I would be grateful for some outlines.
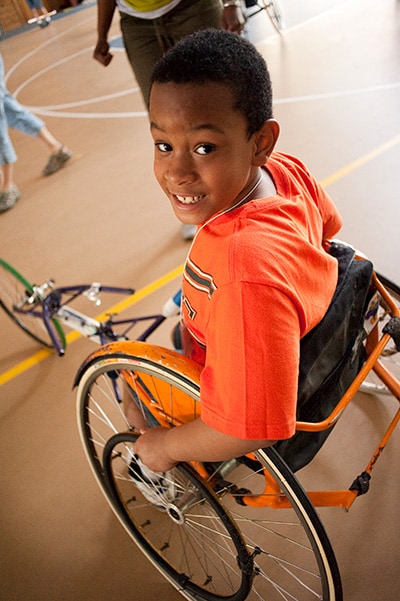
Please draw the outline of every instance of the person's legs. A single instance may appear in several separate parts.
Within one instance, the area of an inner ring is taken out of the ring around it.
[[[48,176],[58,171],[72,156],[72,154],[67,147],[62,144],[44,127],[39,133],[39,138],[52,150],[48,161],[43,170],[43,175]]]
[[[43,142],[51,153],[56,153],[60,151],[63,146],[61,142],[56,139],[47,128],[45,125],[41,129],[38,134],[39,139]]]
[[[44,126],[44,122],[35,115],[29,111],[16,100],[8,90],[5,90],[4,99],[4,109],[9,128],[10,127],[18,130],[23,133],[34,137],[38,136]]]
[[[4,84],[4,69],[1,54],[0,57],[0,165],[10,164],[16,162],[17,156],[9,136],[8,131],[9,124],[8,123],[5,108],[5,99],[8,92]]]
[[[6,120],[3,104],[0,98],[0,165],[3,165],[15,163],[17,159],[16,153],[9,136],[8,132],[8,128],[7,119]]]
[[[28,3],[34,16],[37,18],[41,16],[46,16],[48,13],[47,9],[46,9],[41,0],[31,0]]]
[[[219,28],[221,25],[222,5],[219,0],[182,0],[179,5],[159,19],[152,20],[138,19],[120,12],[121,19],[120,24],[127,56],[132,68],[141,91],[145,103],[147,107],[149,102],[151,74],[155,65],[165,52],[183,37],[201,29],[209,27]],[[182,225],[182,237],[186,240],[191,240],[194,236],[197,227],[189,225]]]
[[[0,59],[0,160],[1,170],[0,187],[0,212],[3,212],[13,207],[19,194],[14,183],[13,176],[13,168],[17,158],[16,153],[9,136],[8,129],[8,124],[4,108],[4,99],[7,92],[3,82],[4,78],[3,65]]]
[[[12,163],[6,163],[2,165],[2,191],[4,191],[12,189],[14,185],[14,180],[13,176],[14,172],[14,164]]]
[[[170,40],[170,46],[175,45],[180,39],[197,31],[208,28],[221,28],[222,4],[219,0],[182,0],[178,6],[165,15],[160,19],[164,34]]]
[[[148,105],[150,86],[150,77],[155,64],[161,57],[165,50],[157,36],[155,28],[152,20],[138,19],[122,13],[120,24],[127,56],[147,107]]]
[[[162,17],[152,20],[140,19],[121,13],[120,24],[127,56],[133,70],[146,105],[148,107],[150,88],[150,79],[154,66],[164,53],[178,41],[185,36],[195,31],[209,27],[219,28],[221,24],[222,5],[219,0],[182,0],[179,5]]]
[[[55,138],[47,128],[42,120],[22,106],[7,90],[5,90],[4,99],[4,106],[6,118],[9,126],[31,136],[36,137],[42,141],[50,152],[50,157],[43,171],[43,175],[50,175],[57,171],[70,159],[72,155],[68,149],[59,141]]]
[[[56,173],[72,156],[72,154],[67,148],[63,146],[59,152],[55,154],[51,154],[48,161],[43,170],[43,175],[47,176]]]
[[[14,163],[6,163],[1,166],[1,177],[0,179],[2,192],[1,190],[0,195],[0,213],[8,210],[12,208],[20,197],[20,193],[17,187],[14,182],[13,173]]]
[[[48,15],[48,11],[44,5],[42,4],[41,3],[40,12],[41,10],[41,15],[45,17],[49,16]],[[50,17],[49,18],[50,20]]]

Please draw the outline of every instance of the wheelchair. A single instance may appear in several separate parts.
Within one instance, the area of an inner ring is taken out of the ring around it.
[[[148,476],[131,449],[138,435],[127,418],[126,402],[133,403],[148,426],[177,427],[200,416],[200,366],[174,351],[137,341],[111,343],[90,354],[76,375],[78,425],[83,446],[94,475],[107,501],[127,533],[162,574],[189,601],[258,601],[307,600],[341,601],[343,597],[340,574],[333,549],[316,508],[337,506],[349,509],[357,497],[367,492],[372,471],[400,418],[399,407],[370,459],[347,490],[305,491],[295,473],[313,460],[337,422],[360,389],[371,394],[378,404],[393,396],[400,402],[399,366],[397,359],[400,348],[400,289],[392,283],[377,276],[370,261],[345,244],[333,240],[328,251],[338,260],[339,276],[337,288],[326,316],[301,342],[297,424],[295,436],[268,448],[217,464],[182,463],[156,478]]]

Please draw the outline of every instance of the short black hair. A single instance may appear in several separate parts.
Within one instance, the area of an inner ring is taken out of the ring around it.
[[[151,84],[158,83],[170,83],[183,84],[187,83],[200,84],[210,81],[224,84],[232,91],[234,99],[234,108],[243,113],[248,123],[248,132],[250,136],[261,128],[265,121],[272,118],[272,87],[269,72],[265,61],[254,45],[237,34],[217,29],[210,28],[196,32],[182,39],[173,47],[166,52],[156,65],[152,73]]]

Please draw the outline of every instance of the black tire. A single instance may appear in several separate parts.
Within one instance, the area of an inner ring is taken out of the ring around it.
[[[384,350],[380,358],[383,363],[393,375],[400,379],[400,354],[396,348],[393,340],[391,340]],[[374,372],[370,372],[365,380],[360,387],[360,391],[369,394],[378,395],[376,394],[390,395],[392,394],[377,376]],[[377,277],[387,290],[399,308],[400,310],[400,287],[382,274],[376,273]],[[388,319],[388,315],[387,307],[383,304],[380,309],[379,318],[380,322],[379,326],[381,330]]]
[[[131,399],[140,405],[146,395],[155,416],[141,410],[150,427],[165,419],[173,422],[179,417],[173,413],[173,406],[187,406],[186,415],[193,419],[199,415],[199,384],[183,373],[174,360],[175,353],[164,351],[157,360],[146,357],[142,353],[101,355],[89,363],[81,375],[78,391],[78,422],[85,450],[99,484],[108,501],[129,534],[161,572],[188,599],[240,599],[274,601],[286,599],[341,601],[342,597],[339,572],[331,545],[315,510],[296,478],[274,450],[258,451],[257,461],[232,461],[208,467],[207,483],[194,473],[181,466],[168,475],[178,490],[182,488],[181,477],[195,485],[198,490],[200,506],[218,513],[223,523],[217,528],[228,529],[229,535],[225,538],[220,530],[213,537],[213,545],[217,539],[228,541],[219,554],[228,553],[223,562],[224,568],[211,564],[214,556],[200,558],[192,553],[198,538],[194,531],[186,528],[185,514],[182,524],[175,522],[168,513],[168,498],[158,503],[144,502],[133,480],[127,476],[132,455],[128,447],[135,435],[124,434],[119,438],[114,435],[130,429],[115,393],[116,388],[120,394],[129,379]],[[230,531],[239,531],[247,549],[247,555],[240,557],[241,543],[237,544]],[[248,505],[266,494],[271,506],[253,507]],[[242,572],[250,569],[251,591],[243,597],[248,582]],[[190,547],[192,554],[188,559],[184,551]],[[264,470],[269,474],[267,490]],[[237,556],[243,569],[237,570]],[[218,504],[209,490],[212,486]],[[245,557],[252,558],[246,566]],[[170,544],[179,538],[180,544]],[[105,465],[102,459],[105,448]],[[232,582],[234,565],[236,573]]]
[[[34,293],[34,287],[16,270],[12,266],[2,259],[0,259],[0,305],[14,322],[28,335],[41,344],[49,348],[55,347],[41,317],[42,310],[40,301],[29,303],[28,300]],[[56,319],[51,319],[52,323],[65,349],[65,338],[64,333],[59,323]],[[33,315],[32,311],[36,311],[37,315]]]
[[[246,547],[239,530],[213,490],[189,465],[181,464],[163,476],[156,485],[149,480],[139,479],[141,486],[148,490],[147,495],[154,495],[154,503],[139,490],[130,474],[137,462],[131,448],[137,436],[131,433],[114,435],[106,444],[103,461],[107,486],[109,487],[113,510],[128,533],[147,557],[178,590],[182,590],[192,599],[210,601],[245,601],[251,588],[253,576],[253,559]],[[165,485],[160,492],[160,483]]]

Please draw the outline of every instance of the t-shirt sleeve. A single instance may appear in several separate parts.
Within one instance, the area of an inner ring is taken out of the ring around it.
[[[207,348],[205,365],[201,375],[201,389],[202,419],[210,426],[226,434],[244,439],[286,439],[294,434],[296,412],[300,327],[298,312],[292,300],[280,291],[269,286],[235,282],[218,289],[212,296],[210,318],[207,328]]]
[[[321,216],[323,224],[323,239],[329,239],[334,237],[338,233],[342,226],[342,219],[334,203],[328,194],[322,186],[304,166],[306,175],[307,175],[312,183],[312,187],[308,186],[309,190],[313,189],[312,195],[314,198]]]
[[[342,226],[342,219],[335,205],[327,193],[320,186],[320,191],[321,191],[319,207],[322,216],[323,222],[323,239],[330,239],[337,235]]]
[[[279,170],[281,166],[280,163],[284,164],[289,173],[293,176],[289,181],[289,187],[297,188],[299,180],[301,183],[301,188],[300,193],[304,193],[304,186],[317,206],[322,219],[323,225],[323,239],[330,239],[337,235],[342,226],[342,219],[335,205],[330,197],[321,185],[310,172],[303,162],[296,157],[280,153],[274,153],[272,156],[278,157],[278,163],[273,162],[272,166],[276,168],[272,170],[276,176],[275,169]],[[292,188],[291,193],[295,193]],[[296,190],[297,194],[300,191]]]

